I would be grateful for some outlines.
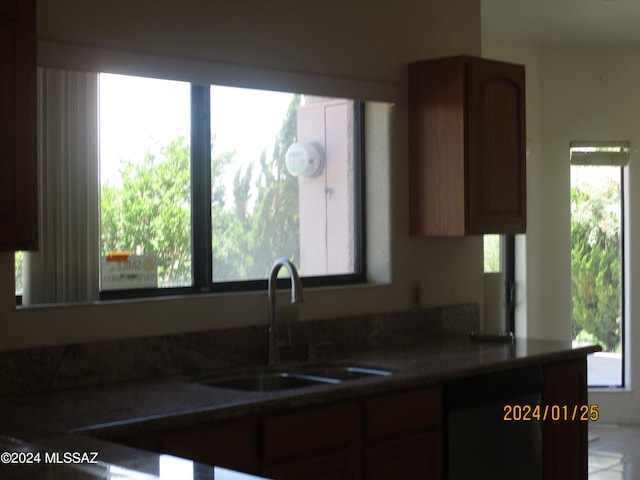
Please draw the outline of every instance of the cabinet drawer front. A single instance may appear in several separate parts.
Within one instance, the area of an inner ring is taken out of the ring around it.
[[[359,457],[353,455],[349,452],[339,452],[330,455],[315,457],[312,458],[265,468],[261,474],[269,478],[281,480],[296,480],[300,479],[309,480],[354,480],[360,478],[360,467],[358,461]]]
[[[382,437],[399,433],[440,426],[442,422],[442,398],[441,387],[424,390],[394,394],[368,400],[365,405],[367,437],[371,438]]]
[[[350,444],[358,442],[360,435],[361,418],[360,409],[355,401],[348,403],[293,413],[277,415],[268,417],[263,420],[263,452],[264,460],[269,461],[281,458],[315,451],[348,448]]]
[[[164,436],[161,441],[161,451],[164,453],[186,458],[205,464],[239,468],[253,465],[256,461],[257,455],[257,440],[255,422],[248,420],[237,423],[217,426],[197,431],[181,432]]]
[[[442,434],[440,430],[435,430],[429,432],[381,443],[367,449],[365,453],[365,478],[369,480],[384,480],[392,478],[398,478],[404,480],[411,480],[442,479],[443,469]]]

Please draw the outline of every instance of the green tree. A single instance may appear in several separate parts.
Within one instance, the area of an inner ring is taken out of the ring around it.
[[[301,100],[301,95],[295,95],[290,102],[287,112],[276,138],[271,158],[267,160],[266,152],[262,152],[258,164],[260,169],[254,182],[252,167],[237,170],[234,177],[233,190],[234,203],[230,214],[224,212],[213,219],[213,261],[214,279],[219,280],[253,279],[266,278],[275,259],[284,256],[294,260],[299,259],[299,209],[298,180],[287,173],[285,163],[286,150],[296,139],[296,113]],[[256,195],[252,210],[249,207],[252,195]]]
[[[602,181],[597,187],[584,185],[573,187],[571,192],[572,214],[571,219],[572,261],[573,335],[575,339],[583,331],[595,337],[606,351],[617,351],[620,346],[621,298],[620,226],[620,186],[614,181]]]
[[[17,294],[22,293],[23,289],[23,267],[24,263],[23,256],[23,252],[18,250],[15,254],[15,291]]]
[[[183,136],[161,148],[159,157],[148,152],[142,162],[125,161],[120,168],[122,185],[118,186],[108,183],[102,185],[101,193],[102,255],[111,251],[130,251],[135,254],[157,254],[159,286],[189,285],[191,281],[190,188],[189,148]]]
[[[269,160],[263,151],[258,162],[259,171],[254,181],[254,167],[238,168],[233,178],[233,203],[227,206],[226,170],[232,166],[234,152],[226,152],[212,158],[211,172],[212,180],[211,202],[212,212],[212,248],[214,279],[218,281],[266,278],[274,259],[283,256],[299,259],[299,237],[298,186],[297,179],[286,172],[284,157],[288,146],[296,140],[296,111],[302,98],[297,94],[292,100],[275,141],[274,150]],[[161,148],[158,157],[148,152],[142,162],[121,162],[121,185],[103,183],[102,188],[102,255],[112,251],[130,251],[134,253],[154,253],[158,257],[159,286],[189,285],[191,281],[190,150],[184,138],[180,137]]]
[[[260,160],[261,172],[256,184],[258,192],[255,211],[251,218],[254,235],[249,245],[256,260],[253,269],[254,278],[266,278],[275,259],[283,256],[299,263],[299,195],[298,180],[286,172],[285,155],[288,148],[296,139],[296,112],[302,96],[296,95],[292,100],[275,143],[271,164],[267,163],[264,153]]]
[[[500,272],[500,235],[489,234],[491,235],[484,235],[483,239],[484,253],[484,272]]]

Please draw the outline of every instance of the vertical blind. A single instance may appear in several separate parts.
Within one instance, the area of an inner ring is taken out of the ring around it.
[[[36,252],[25,252],[23,305],[51,303],[93,301],[98,298],[99,285],[99,164],[98,129],[98,74],[40,68],[38,72],[38,146],[40,250]]]

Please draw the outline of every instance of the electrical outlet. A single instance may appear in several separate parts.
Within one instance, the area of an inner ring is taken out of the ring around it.
[[[278,323],[282,323],[293,322],[297,321],[299,318],[298,305],[286,305],[288,306],[277,307],[277,317]]]
[[[416,282],[411,282],[410,287],[410,308],[414,310],[420,309],[422,306],[422,286],[420,281],[414,281]]]

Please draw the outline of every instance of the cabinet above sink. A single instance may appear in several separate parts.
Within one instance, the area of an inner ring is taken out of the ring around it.
[[[481,234],[509,234],[524,233],[526,228],[526,179],[525,74],[523,66],[466,56],[459,56],[411,63],[409,67],[409,148],[410,170],[410,229],[412,235],[433,236],[457,236]]]

